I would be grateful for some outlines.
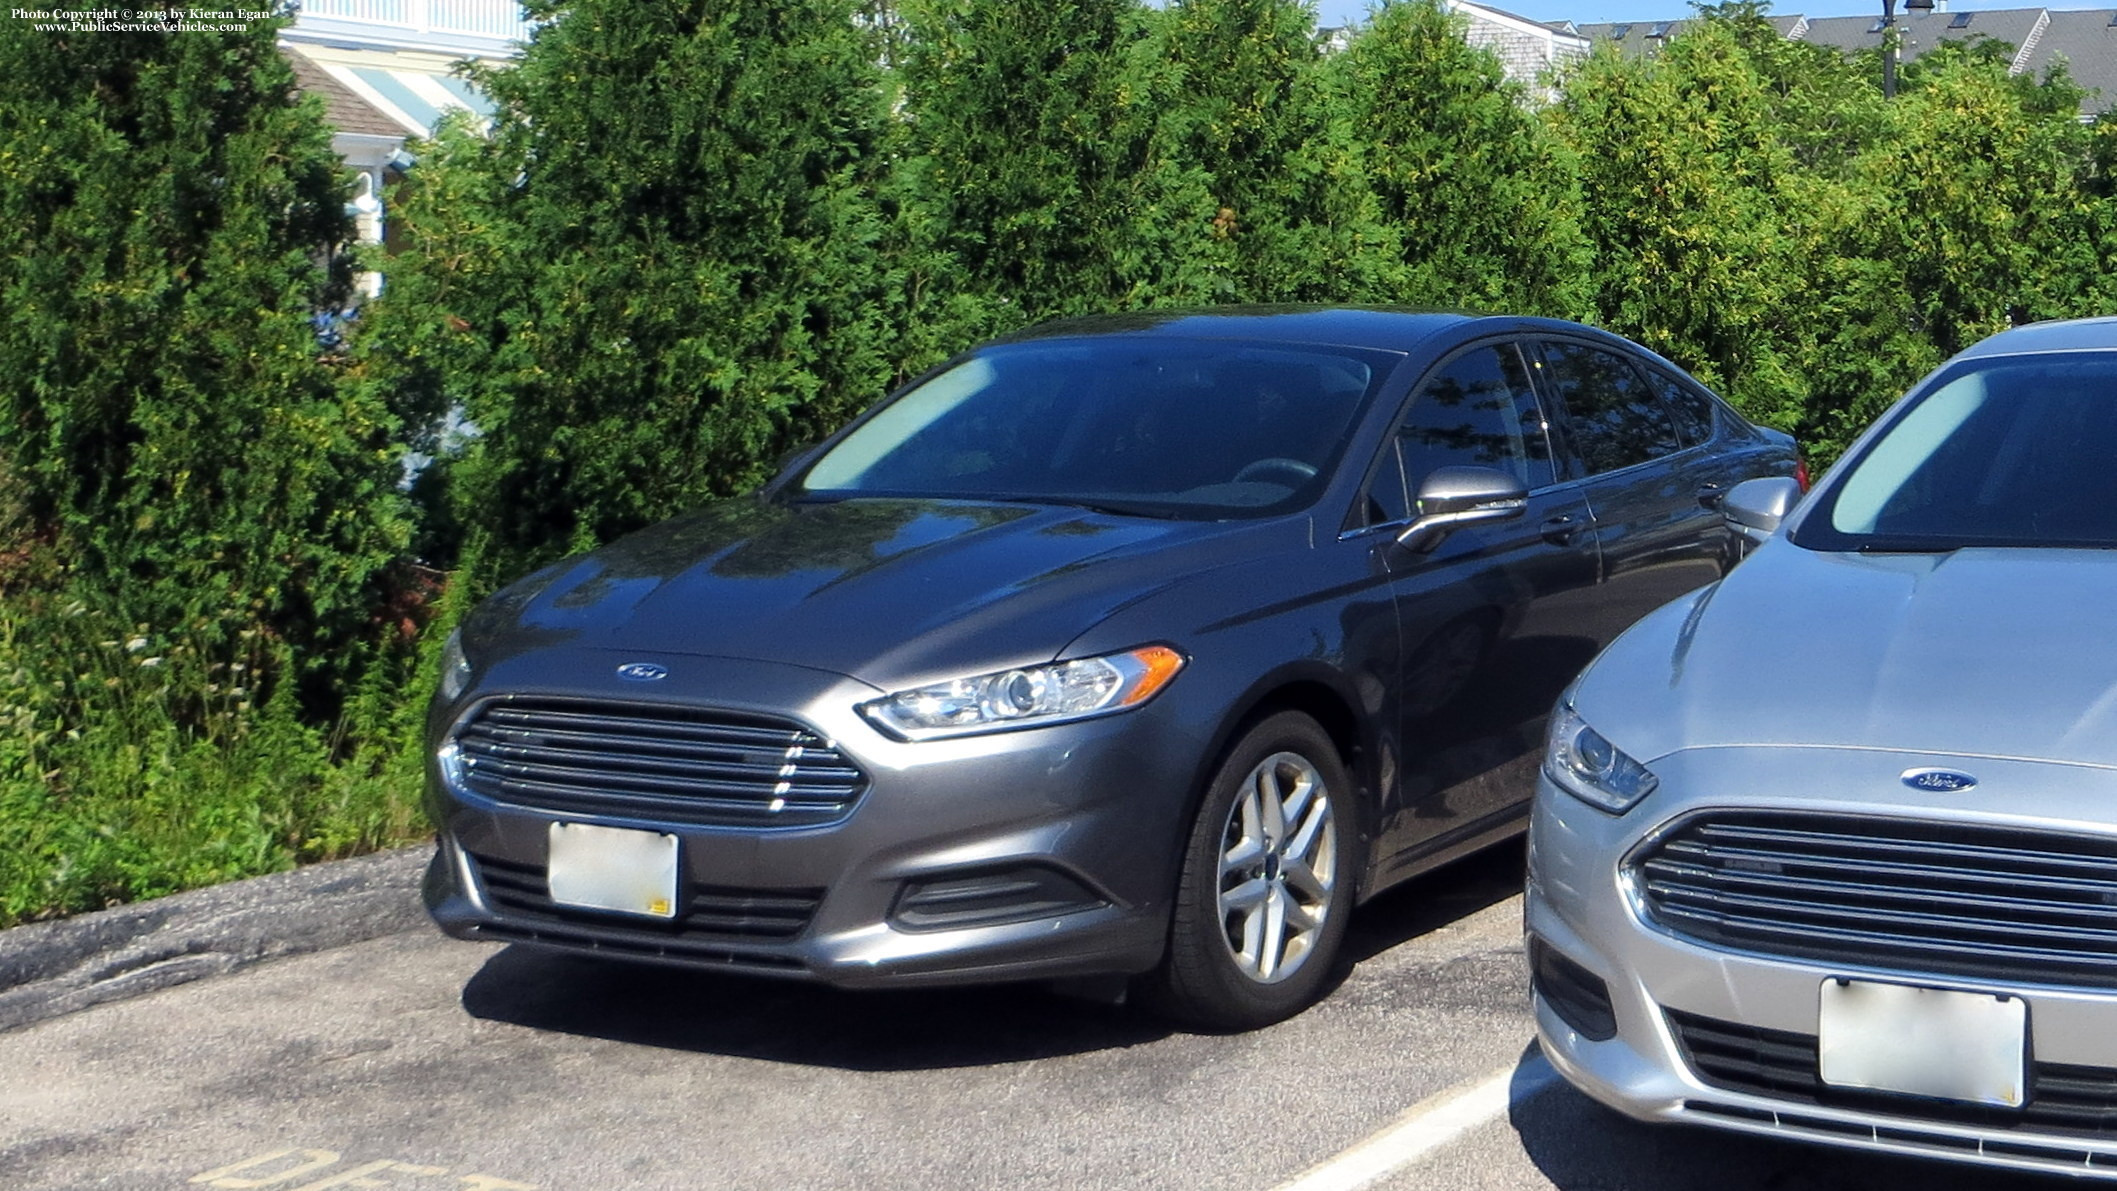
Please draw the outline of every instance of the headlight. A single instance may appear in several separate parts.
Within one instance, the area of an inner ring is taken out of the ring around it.
[[[471,674],[471,667],[462,646],[460,628],[451,632],[444,643],[439,668],[439,696],[444,702],[453,701],[461,694],[468,684]]]
[[[1043,726],[1122,711],[1143,704],[1165,686],[1185,663],[1180,653],[1163,646],[1151,646],[1111,655],[984,674],[894,693],[860,705],[858,710],[874,724],[898,738],[913,741],[1022,727]]]
[[[1556,784],[1592,806],[1612,814],[1623,814],[1658,787],[1658,778],[1641,763],[1622,752],[1587,724],[1567,701],[1560,704],[1551,717],[1543,772]]]

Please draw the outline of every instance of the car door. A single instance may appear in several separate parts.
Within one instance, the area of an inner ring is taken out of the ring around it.
[[[1727,524],[1720,507],[1727,490],[1747,479],[1773,473],[1769,452],[1751,429],[1695,381],[1649,362],[1644,368],[1649,381],[1673,417],[1683,449],[1673,460],[1695,484],[1694,492],[1702,506],[1714,512],[1708,534],[1716,539],[1724,560],[1722,573],[1740,559],[1746,544]]]
[[[1534,373],[1558,423],[1567,465],[1577,475],[1596,526],[1602,566],[1602,623],[1595,636],[1605,644],[1652,609],[1723,575],[1731,557],[1728,533],[1718,507],[1729,478],[1714,469],[1710,439],[1689,444],[1657,388],[1627,352],[1578,340],[1551,338],[1532,345]]]
[[[1458,843],[1470,843],[1516,813],[1527,798],[1547,712],[1564,685],[1591,655],[1598,564],[1595,527],[1579,485],[1558,477],[1542,411],[1517,343],[1502,340],[1475,344],[1443,359],[1415,386],[1371,472],[1356,533],[1368,535],[1390,573],[1401,641],[1397,679],[1398,776],[1382,822],[1375,860],[1380,878]],[[1509,520],[1457,529],[1427,553],[1397,546],[1395,537],[1415,518],[1417,485],[1434,469],[1453,465],[1491,467],[1516,476],[1529,491],[1527,513]]]

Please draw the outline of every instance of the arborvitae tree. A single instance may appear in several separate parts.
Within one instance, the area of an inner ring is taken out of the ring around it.
[[[1330,62],[1353,125],[1364,139],[1366,174],[1399,241],[1394,298],[1402,302],[1578,317],[1586,308],[1587,246],[1580,230],[1572,163],[1564,145],[1550,136],[1490,53],[1465,43],[1460,21],[1431,0],[1402,0],[1382,5],[1346,51]]]
[[[2086,208],[2085,219],[2098,261],[2082,284],[2076,307],[2081,313],[2117,313],[2117,115],[2107,110],[2088,129],[2088,150],[2081,164],[2078,186]]]
[[[2092,223],[2080,183],[2092,136],[2076,119],[2081,92],[2060,69],[2042,80],[2007,74],[2011,53],[1974,44],[1966,48],[1944,46],[1907,67],[1889,124],[1873,148],[1868,184],[1889,197],[1889,218],[1881,224],[1877,250],[1902,268],[1918,325],[1943,357],[2012,324],[2078,313],[2083,280],[2097,269]]]
[[[2105,312],[2100,223],[2107,216],[2093,194],[2089,131],[2075,119],[2080,94],[2061,73],[2040,80],[2006,74],[2011,53],[1976,45],[1963,49],[1943,46],[1905,67],[1898,98],[1883,103],[1874,87],[1874,63],[1858,58],[1838,70],[1858,76],[1868,95],[1844,106],[1862,114],[1843,122],[1869,131],[1835,183],[1808,181],[1809,192],[1828,199],[1789,204],[1822,232],[1798,255],[1812,300],[1800,308],[1813,332],[1799,366],[1810,393],[1800,431],[1820,459],[1833,458],[1913,381],[1951,353],[2010,325],[2037,319]]]
[[[973,301],[955,303],[967,337],[1052,316],[1211,300],[1218,290],[1202,246],[1210,242],[1217,212],[1201,170],[1152,134],[1171,101],[1171,74],[1150,37],[1138,0],[1057,0],[1029,5],[1010,0],[905,0],[900,9],[911,31],[902,78],[906,122],[903,214],[924,259],[945,262],[932,287]]]
[[[326,658],[366,625],[376,574],[397,555],[407,534],[394,425],[381,407],[353,396],[319,342],[314,318],[346,298],[347,262],[329,253],[351,233],[344,209],[349,183],[314,101],[297,102],[291,71],[274,44],[279,21],[257,21],[246,32],[60,33],[0,22],[0,296],[0,473],[9,505],[0,584],[17,594],[68,589],[115,617],[216,639],[249,629]]]
[[[1815,297],[1806,291],[1793,220],[1801,216],[1789,186],[1797,164],[1783,136],[1771,87],[1726,22],[1708,19],[1679,36],[1658,57],[1640,62],[1602,49],[1570,73],[1552,116],[1579,159],[1586,229],[1594,246],[1597,320],[1665,353],[1723,391],[1754,417],[1783,426],[1796,425],[1806,401],[1797,352],[1788,350],[1786,318]]]
[[[557,0],[531,7],[544,24],[518,63],[483,79],[499,109],[488,139],[446,137],[413,172],[433,175],[398,206],[415,251],[396,259],[403,289],[378,312],[401,339],[433,334],[463,338],[426,347],[427,387],[457,404],[477,434],[444,472],[481,584],[503,579],[553,555],[592,546],[702,500],[752,487],[784,450],[833,426],[878,394],[890,368],[880,320],[885,282],[872,175],[885,112],[873,27],[856,22],[853,0]]]
[[[1768,96],[1775,135],[1793,153],[1793,164],[1803,176],[1844,177],[1849,166],[1879,138],[1886,108],[1879,90],[1879,57],[1872,68],[1851,60],[1836,47],[1785,37],[1767,16],[1771,6],[1763,0],[1728,0],[1724,3],[1696,4],[1700,16],[1734,41]]]
[[[1325,82],[1312,7],[1301,0],[1175,0],[1156,23],[1163,54],[1174,69],[1172,101],[1161,114],[1159,135],[1174,157],[1200,166],[1211,181],[1210,241],[1203,246],[1214,262],[1217,300],[1238,301],[1391,301],[1383,276],[1395,243],[1379,222],[1379,207],[1358,166],[1357,139]]]
[[[337,349],[320,344],[317,317],[335,313],[348,294],[349,264],[331,251],[349,236],[349,181],[315,101],[299,101],[271,20],[238,32],[51,33],[16,20],[0,30],[0,418],[0,842],[0,924],[238,877],[408,838],[418,765],[408,745],[419,696],[406,690],[409,648],[378,624],[409,529],[396,421]]]

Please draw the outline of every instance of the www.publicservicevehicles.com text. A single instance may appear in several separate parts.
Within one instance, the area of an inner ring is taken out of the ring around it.
[[[271,15],[270,11],[179,9],[71,9],[33,10],[16,8],[11,10],[14,20],[34,22],[35,30],[46,32],[239,32]]]

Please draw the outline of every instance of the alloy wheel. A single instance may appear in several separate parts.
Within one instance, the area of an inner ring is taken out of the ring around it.
[[[1265,758],[1245,778],[1223,831],[1218,900],[1223,937],[1233,961],[1244,976],[1258,983],[1277,983],[1299,972],[1314,952],[1333,905],[1337,846],[1336,824],[1322,774],[1312,762],[1296,752],[1279,752]]]

